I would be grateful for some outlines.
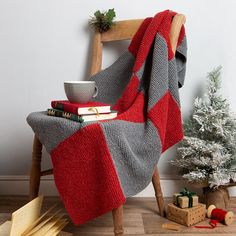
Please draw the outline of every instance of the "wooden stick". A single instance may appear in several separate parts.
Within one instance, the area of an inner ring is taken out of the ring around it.
[[[29,196],[30,194],[30,200],[32,200],[38,196],[40,181],[41,171],[41,167],[42,149],[42,145],[40,141],[36,135],[35,134],[33,143],[32,162],[30,176],[30,191]]]
[[[123,205],[121,205],[121,206],[117,208],[112,210],[113,220],[114,228],[114,232],[115,236],[118,236],[123,235]]]
[[[101,40],[101,34],[99,32],[95,32],[94,35],[92,51],[92,59],[93,57],[90,73],[91,76],[95,74],[99,71],[101,70],[102,62],[102,48],[103,48]]]
[[[165,223],[166,224],[162,224],[162,228],[165,229],[176,231],[179,231],[180,230],[180,226],[175,224]]]
[[[158,206],[159,210],[159,214],[163,217],[164,217],[166,213],[165,212],[164,201],[161,187],[160,180],[159,171],[158,173],[157,165],[154,169],[154,172],[152,177],[152,181],[155,193],[156,199]]]
[[[34,222],[29,226],[31,227],[29,227],[23,232],[21,236],[25,236],[26,235],[31,231],[32,231],[32,230],[44,217],[56,207],[56,204],[50,208],[44,213]]]
[[[44,236],[54,236],[58,234],[68,223],[67,219],[63,219],[59,221],[58,221],[53,227],[44,234]]]
[[[39,175],[44,176],[49,175],[53,175],[53,169],[49,169],[47,170],[41,171],[41,174]]]
[[[176,14],[172,21],[170,33],[170,41],[172,48],[173,53],[175,54],[178,41],[180,32],[183,24],[186,22],[186,18],[185,15],[181,14]]]
[[[55,216],[58,220],[60,219],[64,216],[66,215],[64,214],[57,215],[61,212],[61,209],[57,210],[53,215],[49,216],[48,217],[48,213],[44,214],[42,218],[41,216],[39,220],[38,220],[36,225],[29,230],[26,230],[28,231],[21,236],[28,236],[33,234],[42,228],[46,228],[46,226],[50,221],[55,220]]]

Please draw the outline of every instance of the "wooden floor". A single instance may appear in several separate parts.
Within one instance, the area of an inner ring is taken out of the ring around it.
[[[124,208],[124,225],[125,235],[134,236],[142,236],[146,235],[151,236],[169,236],[175,234],[187,236],[207,235],[216,236],[223,235],[232,236],[236,236],[236,221],[230,226],[226,226],[219,224],[217,228],[213,229],[198,229],[190,227],[181,226],[181,230],[178,232],[162,229],[162,224],[170,221],[158,215],[156,202],[154,198],[133,198],[128,200]],[[113,227],[111,214],[108,213],[78,228],[71,223],[63,230],[65,231],[73,233],[73,235],[88,236],[113,236]],[[27,197],[16,197],[0,196],[0,224],[10,219],[11,213],[23,205],[27,202]],[[46,197],[44,200],[44,210],[48,209],[51,205],[61,201],[56,197]],[[231,200],[229,209],[236,213],[236,198],[232,198]],[[200,223],[202,224],[208,225],[208,220]],[[167,204],[171,199],[166,199]]]

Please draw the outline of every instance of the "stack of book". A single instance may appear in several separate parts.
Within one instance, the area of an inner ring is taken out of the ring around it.
[[[60,100],[58,101],[53,101],[51,102],[51,106],[52,107],[47,110],[47,114],[51,116],[61,117],[75,121],[82,123],[83,122],[98,121],[103,120],[107,120],[116,118],[117,114],[117,112],[115,111],[111,111],[111,105],[98,102],[78,103],[72,103],[66,100]]]

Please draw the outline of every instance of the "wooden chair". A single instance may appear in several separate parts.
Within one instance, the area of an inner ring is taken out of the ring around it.
[[[127,40],[131,39],[139,27],[143,20],[141,19],[137,19],[135,20],[117,21],[114,27],[108,31],[104,33],[100,33],[96,32],[94,35],[93,41],[92,62],[90,74],[92,75],[96,73],[101,70],[102,60],[102,53],[103,43],[114,41],[123,40]],[[42,145],[36,135],[34,137],[32,159],[32,163],[30,177],[30,200],[38,196],[39,187],[40,183],[40,177],[53,174],[53,169],[42,171],[41,170]],[[175,52],[182,24],[186,23],[185,22],[185,16],[181,14],[177,14],[172,21],[170,36],[170,40],[172,47],[173,52]],[[156,166],[153,173],[152,181],[159,210],[160,216],[165,216],[164,201],[160,183],[160,179],[159,172]],[[112,210],[113,219],[114,227],[114,232],[116,236],[123,235],[123,205],[118,208]]]

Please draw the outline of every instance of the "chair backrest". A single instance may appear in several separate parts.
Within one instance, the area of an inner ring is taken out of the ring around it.
[[[92,62],[90,71],[90,75],[92,75],[96,73],[101,70],[102,60],[102,52],[103,44],[104,42],[108,42],[122,40],[127,40],[132,39],[132,38],[136,32],[143,21],[143,19],[135,19],[133,20],[117,21],[113,27],[109,30],[108,31],[103,33],[95,32],[94,35],[93,41],[92,58]],[[182,14],[176,14],[172,21],[171,29],[170,34],[170,41],[172,48],[173,52],[175,53],[178,40],[180,31],[182,26],[182,24],[184,24],[186,20],[185,16]]]

